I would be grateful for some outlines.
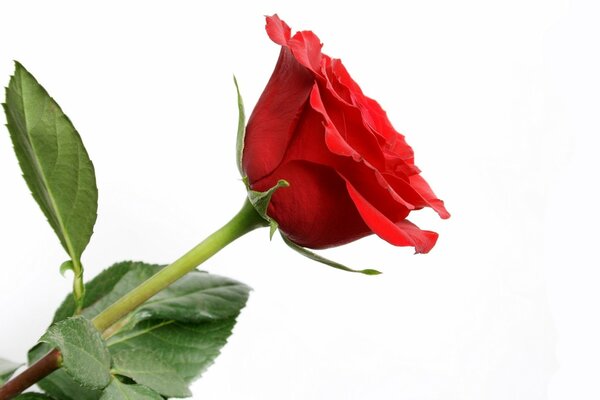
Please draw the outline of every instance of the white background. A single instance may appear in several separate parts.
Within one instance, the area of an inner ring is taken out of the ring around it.
[[[366,93],[383,104],[396,128],[407,135],[423,174],[454,216],[441,221],[428,209],[411,218],[422,227],[440,232],[440,241],[430,254],[414,256],[409,248],[394,248],[374,236],[325,253],[354,267],[375,267],[385,272],[376,278],[350,274],[320,266],[290,251],[278,238],[269,244],[267,230],[253,232],[210,260],[203,268],[247,282],[255,290],[218,362],[192,387],[197,399],[420,399],[425,400],[600,399],[598,216],[598,162],[600,93],[599,8],[595,1],[538,0],[518,1],[388,1],[334,2],[306,1],[138,2],[3,1],[0,5],[0,81],[6,86],[15,59],[23,63],[58,101],[79,130],[96,167],[100,198],[98,223],[84,259],[88,279],[117,260],[131,259],[167,264],[228,220],[240,206],[245,195],[233,160],[237,115],[232,73],[238,77],[249,112],[274,68],[279,49],[265,35],[263,15],[276,12],[295,29],[311,29],[320,36],[326,53],[341,58]],[[71,283],[57,272],[65,255],[22,180],[6,129],[0,136],[0,356],[22,362],[29,346],[41,335]]]

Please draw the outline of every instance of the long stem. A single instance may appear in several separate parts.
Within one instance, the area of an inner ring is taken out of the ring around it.
[[[195,268],[234,240],[255,229],[269,224],[257,213],[252,205],[246,200],[240,212],[230,221],[183,256],[147,280],[96,316],[92,322],[99,331],[103,331],[139,306],[147,300]]]
[[[154,275],[118,300],[95,317],[92,322],[98,330],[102,332],[131,312],[150,298],[179,279],[235,240],[247,233],[260,227],[268,226],[267,222],[258,214],[250,202],[246,200],[241,210],[226,224],[180,258]],[[54,350],[0,388],[0,400],[10,400],[27,388],[59,368],[61,360],[59,350]]]

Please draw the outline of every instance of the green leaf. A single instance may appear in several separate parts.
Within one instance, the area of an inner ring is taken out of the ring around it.
[[[0,358],[0,386],[2,386],[5,382],[9,380],[10,378],[14,373],[22,364],[15,363],[4,359]]]
[[[243,283],[224,277],[199,271],[193,271],[147,301],[128,317],[131,321],[140,322],[145,319],[172,319],[182,322],[203,322],[236,316],[245,305],[249,295],[250,288]],[[86,285],[86,295],[83,313],[87,318],[92,319],[108,306],[160,270],[164,266],[127,261],[114,265],[100,274]],[[76,307],[72,298],[68,296],[55,314],[54,323],[71,316]]]
[[[219,354],[222,347],[227,343],[227,339],[231,334],[237,318],[233,316],[225,319],[202,323],[184,323],[173,320],[147,320],[137,324],[134,328],[120,333],[112,337],[108,341],[109,350],[114,354],[124,351],[134,350],[143,351],[150,351],[154,349],[160,349],[160,358],[163,363],[174,369],[185,382],[190,383],[200,376],[214,361]]]
[[[352,269],[334,261],[328,259],[310,251],[303,247],[298,245],[290,240],[284,234],[280,234],[286,244],[291,248],[306,257],[313,260],[324,264],[334,268],[350,272],[361,273],[367,275],[378,275],[382,273],[378,270],[372,269],[368,269],[358,270]]]
[[[102,389],[111,382],[110,368],[111,358],[107,348],[100,334],[88,319],[78,316],[63,320],[51,326],[39,341],[60,349],[62,357],[62,367],[75,381],[84,386],[93,389]]]
[[[187,387],[187,383],[179,376],[175,370],[161,361],[159,356],[149,351],[134,350],[130,351],[123,351],[116,353],[113,359],[113,369],[114,373],[131,378],[137,383],[147,386],[162,395],[169,397],[188,397],[192,395]]]
[[[38,382],[38,386],[55,399],[66,400],[98,400],[102,392],[98,390],[89,389],[82,386],[75,382],[67,372],[62,368],[55,371],[47,377]],[[39,359],[48,353],[53,347],[45,343],[40,343],[29,351],[28,357],[30,365]]]
[[[243,169],[242,162],[245,134],[245,113],[243,101],[239,88],[237,80],[234,75],[234,82],[236,89],[237,94],[238,110],[238,125],[236,145],[236,158],[238,169],[241,175],[245,176]]]
[[[181,322],[202,323],[237,316],[248,300],[250,288],[242,283],[223,277],[198,271],[193,271],[177,282],[153,297],[136,310],[134,319],[138,322],[147,319],[175,320]]]
[[[162,400],[163,398],[158,394],[149,388],[142,385],[128,385],[123,383],[116,379],[113,379],[110,385],[104,389],[101,400]]]
[[[29,393],[25,393],[20,395],[15,398],[15,400],[54,400],[52,398],[40,393],[35,393],[31,392]]]
[[[91,304],[83,310],[82,314],[90,319],[92,319],[109,306],[160,270],[161,266],[155,265],[146,265],[142,263],[132,263],[129,269],[114,286],[110,288],[110,291],[104,293]]]
[[[83,304],[84,308],[83,315],[91,319],[118,297],[123,290],[130,290],[160,269],[159,265],[150,265],[134,262],[118,263],[103,271],[85,285],[86,294]],[[53,397],[63,400],[98,400],[103,392],[88,389],[79,385],[63,370],[59,369],[38,383],[38,386]],[[72,316],[76,308],[73,296],[67,296],[56,312],[53,320],[54,324]],[[39,359],[52,349],[43,343],[30,350],[28,358],[30,364]],[[120,283],[121,285],[115,291],[115,287]]]
[[[27,184],[33,195],[58,237],[62,245],[77,267],[82,253],[89,242],[97,214],[97,192],[94,168],[80,137],[69,119],[46,91],[22,65],[16,62],[15,71],[6,90],[6,102],[3,106],[6,114],[7,124],[17,157]]]
[[[189,274],[164,291],[151,299],[126,318],[108,341],[108,347],[113,360],[122,356],[121,352],[132,351],[150,353],[156,357],[161,364],[172,369],[184,382],[189,383],[200,375],[215,359],[231,334],[238,315],[247,302],[250,288],[234,280],[203,272],[197,271]],[[83,315],[91,319],[115,300],[160,270],[161,266],[128,261],[116,264],[101,273],[86,285]],[[47,393],[60,400],[97,400],[102,395],[102,391],[92,391],[78,386],[63,370],[58,370],[37,384]],[[55,314],[54,321],[58,322],[72,315],[75,305],[72,296],[67,296]],[[46,354],[51,348],[38,346],[30,351],[29,357],[32,362]]]

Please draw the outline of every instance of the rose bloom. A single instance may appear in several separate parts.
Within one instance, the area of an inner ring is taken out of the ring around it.
[[[420,229],[406,219],[410,212],[430,206],[443,218],[450,217],[442,201],[437,198],[415,165],[413,151],[403,136],[394,129],[379,104],[362,93],[339,59],[333,59],[321,52],[322,44],[312,31],[301,31],[292,36],[290,27],[276,15],[266,18],[266,30],[270,38],[282,47],[275,69],[248,121],[241,163],[251,189],[265,192],[283,179],[290,183],[290,187],[278,189],[273,195],[267,214],[278,223],[282,233],[296,244],[310,248],[325,248],[344,244],[374,233],[395,246],[413,246],[417,253],[426,253],[433,247],[438,237],[437,233]]]

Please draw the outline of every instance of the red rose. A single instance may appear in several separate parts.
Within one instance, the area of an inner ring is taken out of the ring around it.
[[[281,231],[293,242],[309,248],[324,248],[344,244],[373,233],[396,246],[413,246],[418,253],[426,253],[434,246],[438,235],[434,232],[422,230],[406,219],[411,211],[431,206],[442,218],[448,218],[449,214],[423,178],[414,163],[413,151],[403,136],[394,129],[379,104],[362,93],[339,59],[333,59],[321,52],[322,44],[312,31],[301,31],[292,36],[290,27],[276,15],[267,18],[266,29],[270,38],[282,47],[276,67],[247,124],[242,161],[243,169],[253,190],[266,191],[282,179],[290,182],[290,187],[275,191],[268,209],[268,215],[278,223]]]

